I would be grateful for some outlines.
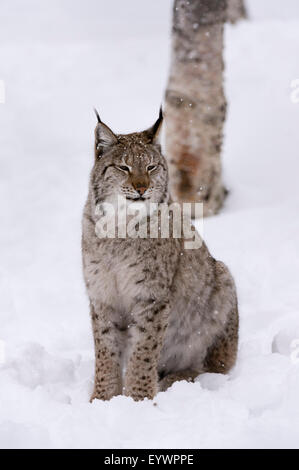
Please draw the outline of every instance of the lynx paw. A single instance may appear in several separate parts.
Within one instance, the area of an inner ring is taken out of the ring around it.
[[[110,386],[104,387],[100,386],[96,386],[92,394],[90,400],[90,404],[95,399],[101,400],[104,401],[108,401],[115,396],[120,395],[120,393],[121,395],[119,383],[115,384],[111,384]]]

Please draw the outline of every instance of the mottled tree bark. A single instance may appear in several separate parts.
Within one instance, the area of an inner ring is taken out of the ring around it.
[[[228,4],[227,17],[228,21],[234,24],[234,22],[235,24],[238,20],[247,18],[247,13],[244,0],[228,0]]]
[[[171,195],[174,200],[184,202],[204,202],[204,215],[215,214],[222,206],[226,192],[222,183],[220,154],[222,145],[223,127],[226,111],[226,102],[223,89],[223,32],[226,16],[227,0],[175,0],[174,4],[172,42],[172,56],[170,74],[165,100],[166,132],[166,155],[168,159],[170,172]]]

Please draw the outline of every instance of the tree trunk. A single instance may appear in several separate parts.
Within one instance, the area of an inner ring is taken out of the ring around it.
[[[244,0],[228,0],[228,4],[227,17],[228,21],[234,24],[234,22],[235,24],[238,20],[247,18],[247,13]]]
[[[214,214],[221,208],[226,194],[221,178],[221,162],[220,158],[222,143],[223,128],[226,112],[226,102],[223,89],[223,31],[226,18],[226,0],[175,0],[173,16],[172,47],[172,56],[170,74],[165,100],[166,142],[166,154],[169,163],[171,195],[175,201],[186,202],[204,202],[204,215]]]

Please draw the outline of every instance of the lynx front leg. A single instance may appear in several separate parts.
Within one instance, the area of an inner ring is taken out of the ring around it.
[[[167,326],[169,307],[167,302],[152,302],[150,306],[142,305],[138,305],[133,315],[136,323],[132,329],[133,337],[133,344],[127,367],[125,379],[125,394],[132,397],[136,401],[146,398],[153,399],[159,389],[158,384],[158,375],[157,368],[159,356],[162,348],[165,331]]]
[[[91,306],[91,311],[95,348],[95,372],[94,389],[91,400],[95,399],[108,400],[117,395],[121,394],[121,387],[122,389],[121,379],[120,356],[121,356],[118,332],[110,319],[113,312],[111,308],[105,305],[99,305],[96,310]]]

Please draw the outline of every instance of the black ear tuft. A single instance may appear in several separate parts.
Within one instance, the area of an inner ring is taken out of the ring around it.
[[[96,108],[94,108],[94,111],[96,115],[98,122],[99,123],[101,123],[102,122],[100,118],[99,114]]]
[[[158,133],[163,120],[163,117],[162,106],[160,106],[159,115],[159,116],[152,129],[153,129],[153,137],[154,139],[157,133]]]

